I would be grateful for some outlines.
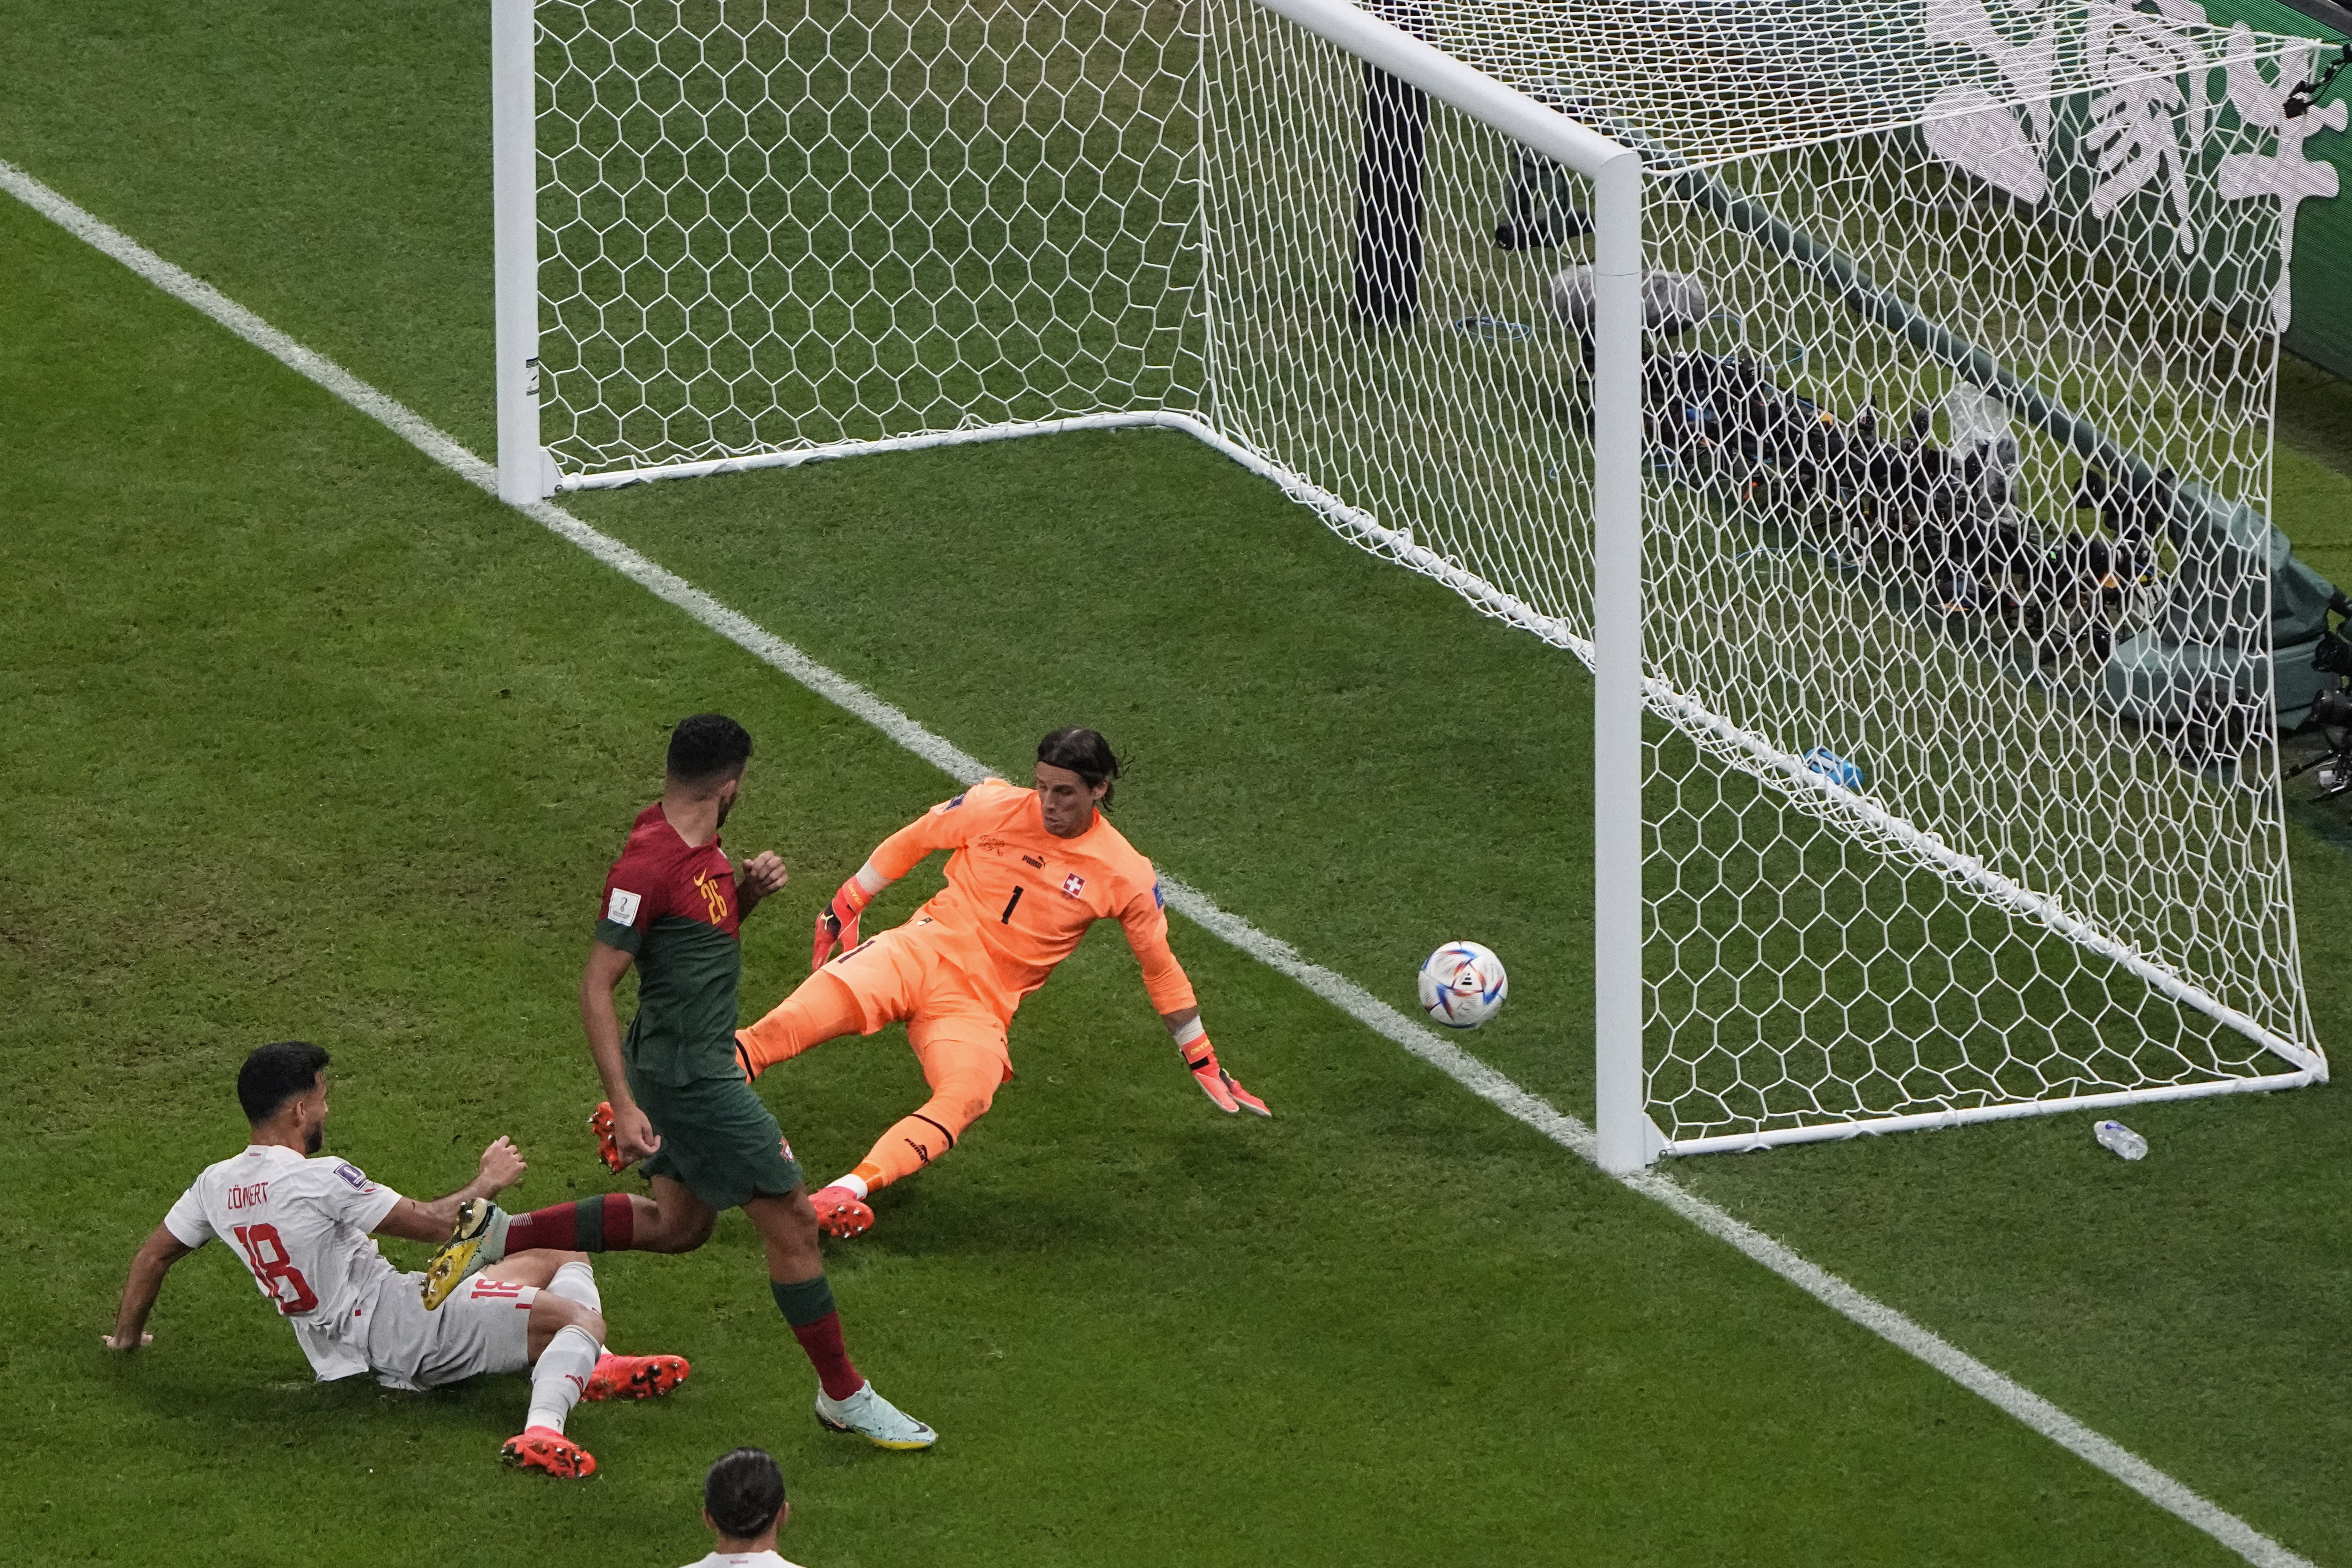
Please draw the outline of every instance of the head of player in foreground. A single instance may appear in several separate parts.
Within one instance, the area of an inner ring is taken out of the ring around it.
[[[141,1247],[130,1269],[108,1349],[131,1352],[153,1342],[144,1327],[169,1268],[215,1237],[228,1238],[267,1297],[288,1321],[321,1382],[373,1372],[387,1386],[415,1389],[488,1373],[531,1371],[532,1394],[525,1431],[502,1447],[501,1458],[517,1467],[577,1479],[593,1472],[594,1459],[562,1435],[566,1417],[580,1398],[643,1397],[666,1392],[688,1374],[679,1357],[613,1357],[603,1352],[605,1324],[589,1261],[578,1253],[521,1253],[446,1313],[428,1314],[420,1301],[421,1276],[398,1274],[377,1250],[373,1235],[433,1241],[446,1232],[465,1201],[510,1186],[526,1165],[504,1136],[484,1151],[473,1183],[429,1205],[401,1196],[344,1161],[320,1158],[329,1110],[329,1052],[306,1041],[279,1041],[256,1048],[240,1067],[236,1089],[250,1130],[246,1150],[205,1170]]]
[[[1039,742],[1034,776],[1040,812],[1048,833],[1066,839],[1080,837],[1094,826],[1097,808],[1111,804],[1121,765],[1103,735],[1090,728],[1070,726],[1050,733]]]
[[[703,1521],[718,1538],[715,1551],[688,1568],[794,1568],[776,1552],[777,1535],[791,1515],[783,1479],[775,1459],[763,1449],[745,1446],[721,1456],[708,1470],[703,1489]]]

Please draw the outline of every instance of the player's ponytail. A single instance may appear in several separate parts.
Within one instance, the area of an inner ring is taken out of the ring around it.
[[[1121,772],[1121,764],[1102,734],[1089,728],[1072,726],[1051,732],[1039,742],[1037,762],[1075,772],[1090,786],[1107,785],[1099,804],[1108,807],[1115,796],[1115,781]]]

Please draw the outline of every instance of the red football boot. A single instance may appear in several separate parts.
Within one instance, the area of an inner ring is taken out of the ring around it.
[[[875,1222],[875,1215],[871,1208],[846,1187],[829,1185],[809,1194],[821,1229],[827,1235],[842,1239],[851,1238],[870,1229]]]
[[[609,1101],[600,1102],[588,1122],[589,1129],[596,1139],[599,1157],[614,1173],[625,1171],[628,1163],[620,1154],[615,1138],[614,1118]]]
[[[594,1458],[562,1434],[546,1426],[532,1426],[501,1445],[500,1460],[510,1468],[541,1472],[562,1479],[583,1479],[593,1474],[597,1467]]]
[[[674,1355],[621,1356],[607,1353],[599,1357],[583,1393],[583,1400],[643,1399],[658,1397],[667,1394],[690,1375],[690,1365],[685,1358]]]

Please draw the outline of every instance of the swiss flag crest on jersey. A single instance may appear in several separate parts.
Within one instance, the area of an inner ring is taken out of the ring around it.
[[[1063,879],[1061,889],[1066,897],[1076,899],[1082,895],[1085,886],[1085,878],[1073,872]]]

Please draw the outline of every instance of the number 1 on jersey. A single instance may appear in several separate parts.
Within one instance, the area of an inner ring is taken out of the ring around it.
[[[1012,916],[1025,889],[1023,886],[1016,885],[1000,918],[1000,924],[1009,924]]]

